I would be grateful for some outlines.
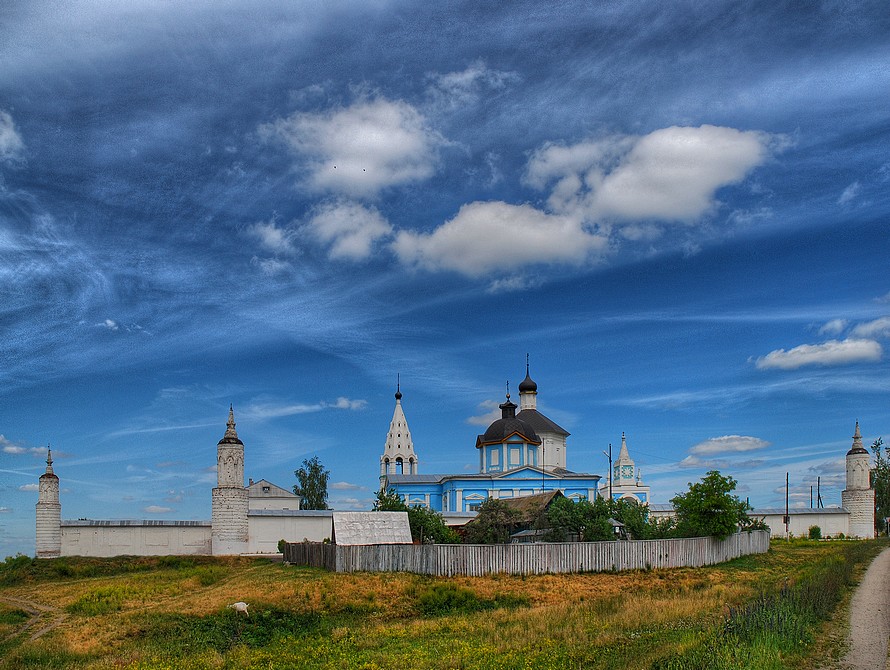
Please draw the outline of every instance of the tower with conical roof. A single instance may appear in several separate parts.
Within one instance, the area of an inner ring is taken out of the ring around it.
[[[395,396],[395,406],[386,441],[383,454],[380,459],[380,481],[382,489],[387,474],[418,474],[418,460],[414,447],[409,427],[401,403],[400,381],[398,381]]]
[[[567,469],[567,438],[570,433],[537,410],[537,384],[531,378],[529,372],[528,354],[525,379],[519,384],[520,399],[519,412],[516,416],[530,425],[540,438],[542,453],[540,463],[546,470]]]
[[[870,484],[870,477],[871,457],[867,450],[863,447],[859,424],[857,420],[855,427],[852,446],[846,455],[846,488],[842,493],[842,506],[850,512],[850,520],[849,535],[862,538],[873,538],[875,534],[875,493]]]
[[[610,492],[614,499],[623,499],[635,501],[642,504],[649,504],[650,488],[643,484],[640,472],[635,466],[635,461],[630,457],[627,442],[626,434],[622,431],[621,445],[617,459],[613,463],[610,475],[611,479],[600,485],[599,494],[608,498]]]
[[[235,429],[233,408],[231,405],[225,433],[217,446],[217,472],[218,486],[212,490],[211,541],[211,550],[213,555],[233,555],[246,553],[248,545],[248,492],[244,485],[244,446]]]
[[[58,558],[61,554],[61,508],[59,496],[59,477],[53,472],[51,450],[48,446],[47,450],[46,471],[39,479],[38,501],[36,505],[36,558]]]

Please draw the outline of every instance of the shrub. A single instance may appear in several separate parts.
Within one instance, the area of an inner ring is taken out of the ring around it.
[[[822,538],[821,528],[816,525],[809,527],[808,532],[809,539],[818,540]]]

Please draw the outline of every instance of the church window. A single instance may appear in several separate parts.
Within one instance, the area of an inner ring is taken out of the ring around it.
[[[511,447],[509,450],[509,463],[510,467],[518,467],[521,463],[521,458],[520,449],[516,447]]]
[[[401,458],[397,458],[396,461],[396,473],[398,474],[402,474],[403,472],[403,461]]]

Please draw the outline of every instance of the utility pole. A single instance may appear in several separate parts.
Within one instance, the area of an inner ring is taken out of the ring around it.
[[[613,498],[613,493],[612,486],[613,482],[612,461],[612,446],[609,442],[609,450],[607,454],[604,450],[602,453],[608,458],[609,466],[609,504],[611,510],[611,506]]]
[[[821,496],[821,477],[817,477],[817,504],[818,508],[823,508],[824,506]]]
[[[810,507],[812,510],[813,506],[813,487],[814,486],[810,485]]]
[[[790,535],[789,528],[790,524],[789,501],[789,474],[790,473],[786,472],[786,479],[785,514],[784,518],[786,539],[790,540]]]

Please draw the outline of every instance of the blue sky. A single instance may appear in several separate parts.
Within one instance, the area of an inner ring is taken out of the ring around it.
[[[528,352],[542,410],[569,430],[569,468],[604,474],[608,443],[619,444],[622,430],[656,502],[665,502],[712,467],[732,475],[755,506],[782,504],[785,471],[790,471],[793,503],[808,504],[810,486],[821,476],[826,504],[839,504],[844,455],[858,418],[867,444],[888,432],[890,287],[887,271],[890,168],[890,17],[883,2],[560,3],[555,9],[537,3],[284,2],[215,2],[188,3],[8,2],[0,14],[0,554],[33,553],[34,491],[48,442],[55,451],[65,517],[208,519],[216,448],[231,402],[247,453],[247,476],[290,486],[301,460],[316,454],[331,471],[330,502],[339,510],[371,507],[398,374],[422,473],[472,472],[478,464],[473,442],[504,393],[521,381]]]

